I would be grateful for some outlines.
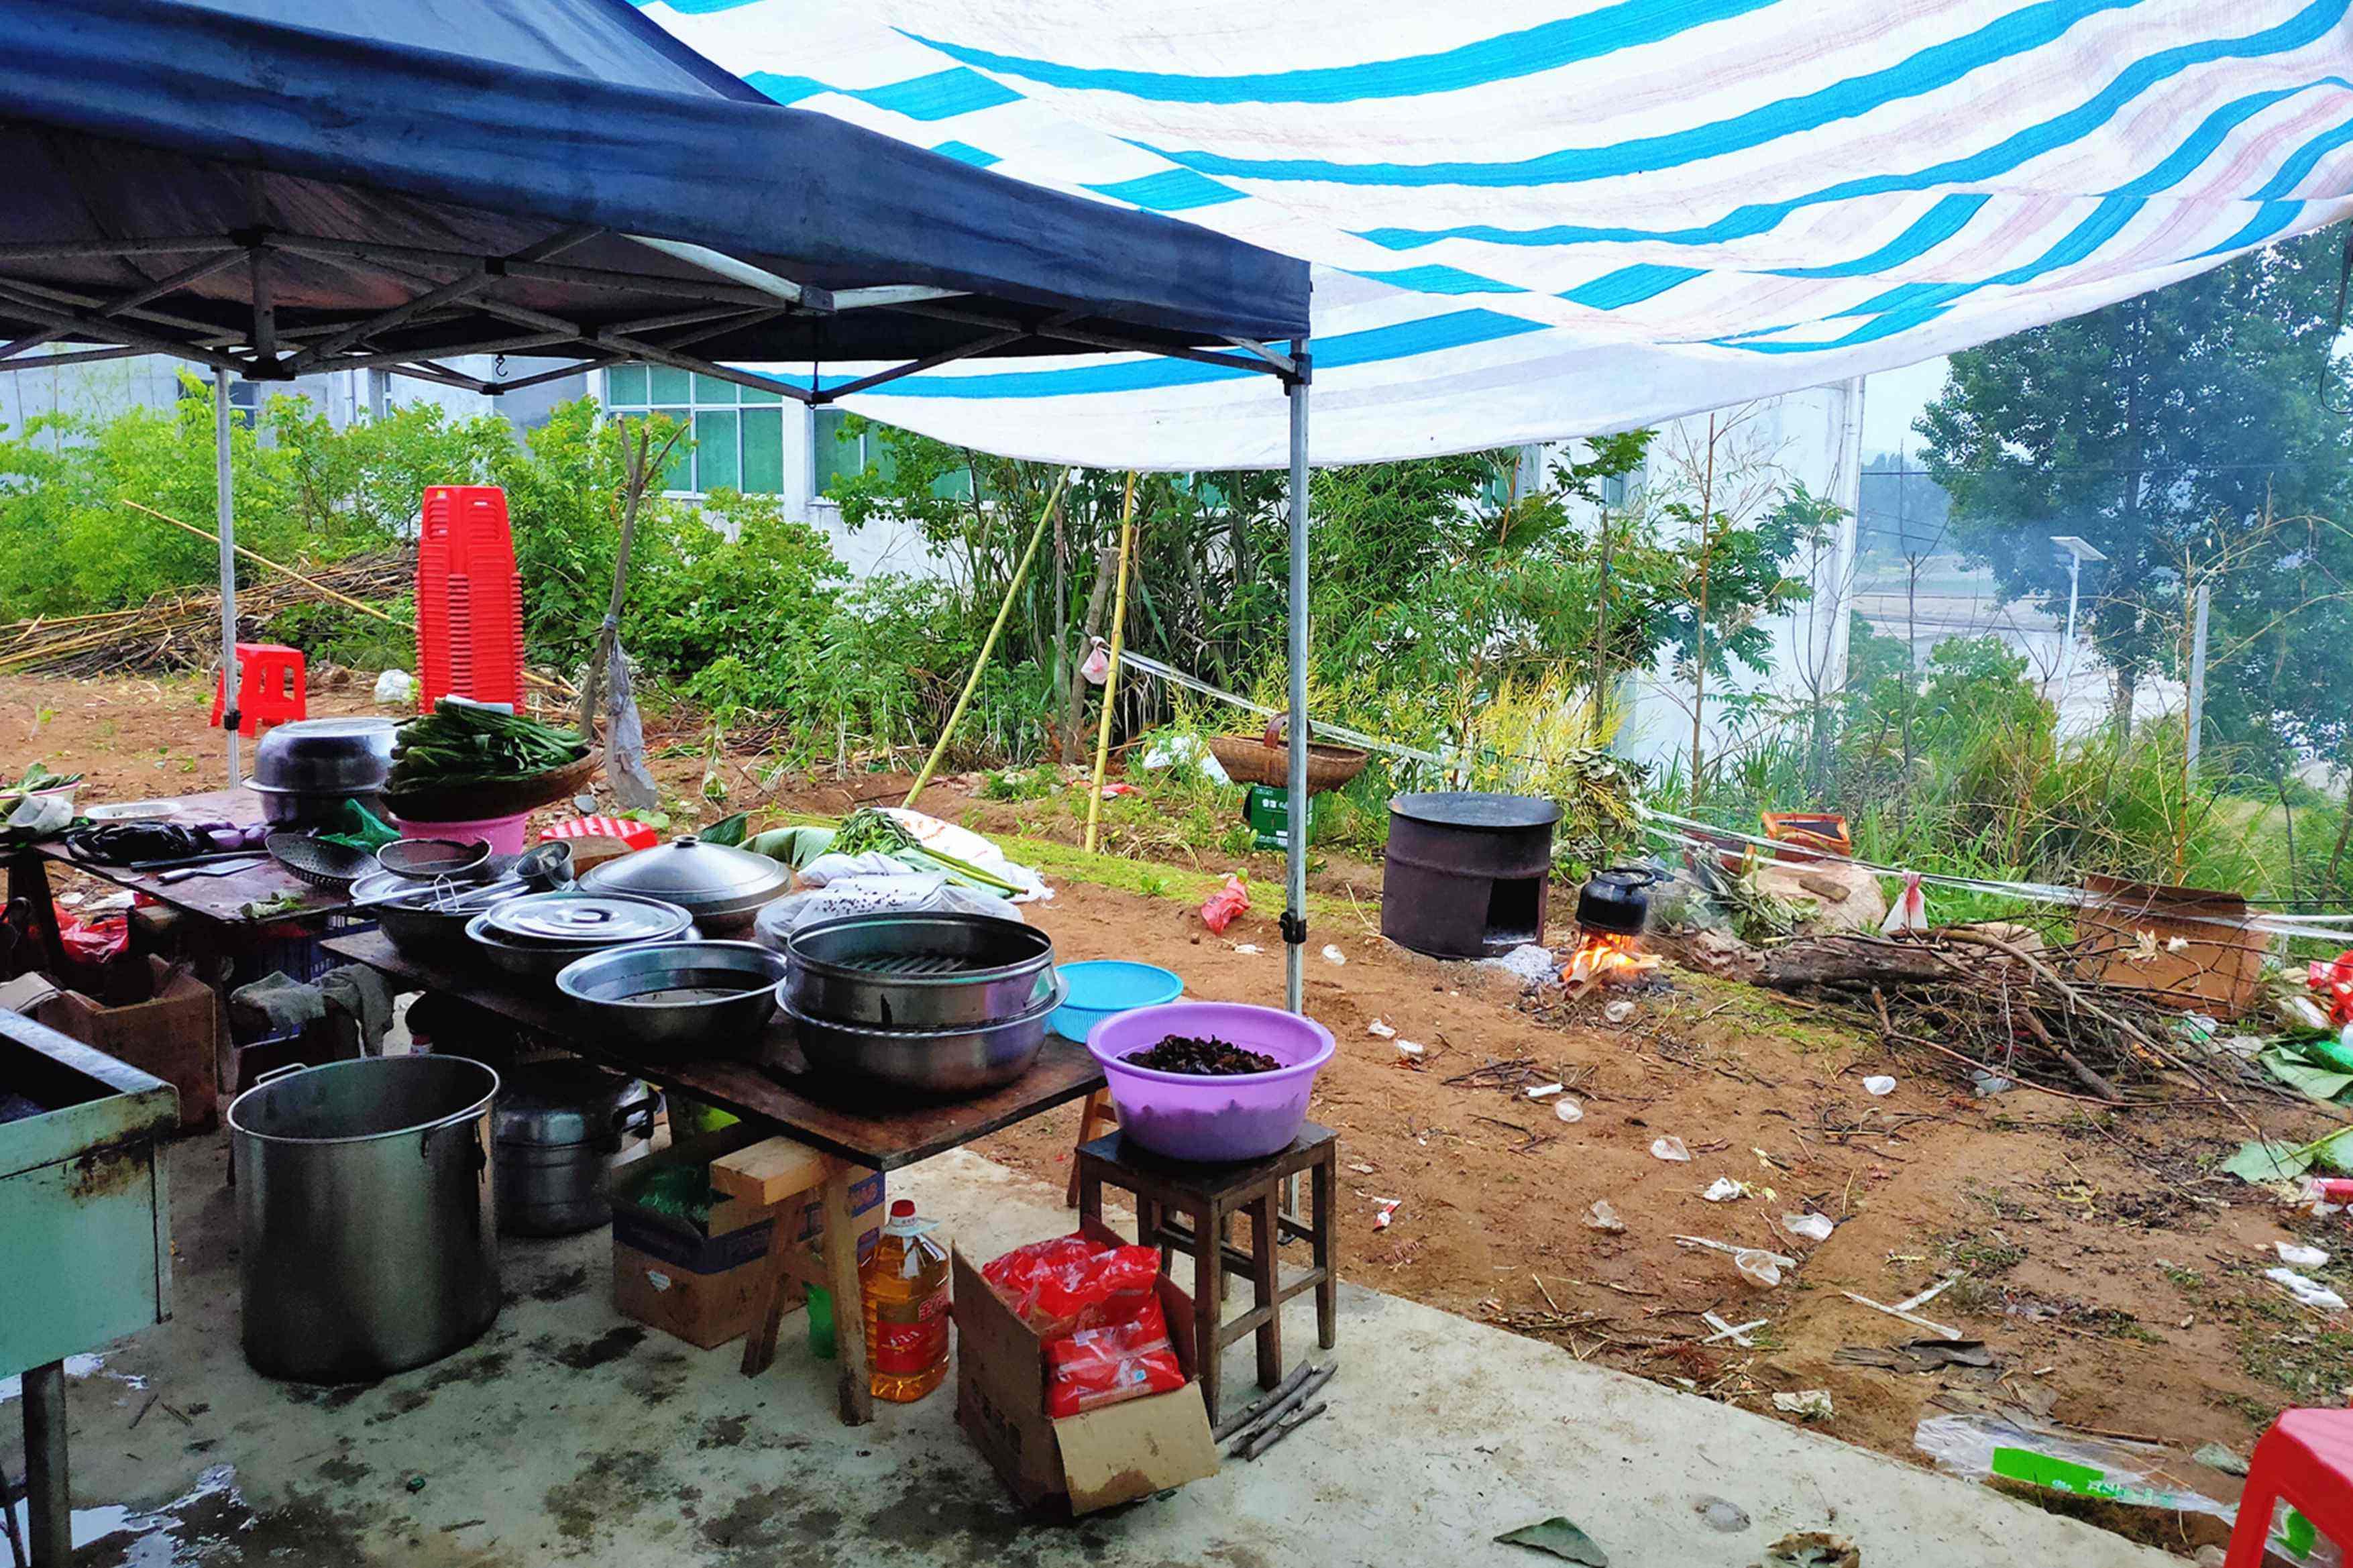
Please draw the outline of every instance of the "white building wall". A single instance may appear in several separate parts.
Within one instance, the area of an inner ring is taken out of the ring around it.
[[[1709,755],[1717,754],[1733,737],[1733,726],[1715,699],[1725,692],[1766,694],[1792,706],[1806,701],[1816,689],[1832,692],[1844,683],[1848,605],[1855,562],[1854,516],[1865,386],[1859,381],[1804,391],[1715,412],[1713,507],[1740,524],[1754,522],[1799,483],[1844,507],[1847,515],[1832,537],[1786,567],[1813,584],[1814,598],[1767,624],[1773,638],[1770,670],[1759,674],[1736,665],[1729,687],[1712,678],[1703,732]],[[1693,706],[1690,682],[1663,662],[1627,683],[1627,709],[1616,746],[1628,756],[1653,764],[1688,757]],[[1711,415],[1696,415],[1661,426],[1628,504],[1652,511],[1678,498],[1697,510],[1707,482]],[[1546,470],[1583,444],[1567,443],[1545,447],[1540,460]]]

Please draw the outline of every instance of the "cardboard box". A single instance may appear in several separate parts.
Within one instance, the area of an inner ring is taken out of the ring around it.
[[[953,1314],[957,1331],[957,1421],[1022,1503],[1077,1516],[1213,1475],[1219,1462],[1194,1363],[1194,1308],[1189,1296],[1164,1275],[1156,1280],[1160,1300],[1186,1382],[1183,1387],[1113,1405],[1059,1420],[1046,1415],[1048,1364],[1041,1338],[996,1295],[972,1259],[952,1248]],[[1083,1231],[1108,1245],[1121,1245],[1112,1231],[1082,1221]]]
[[[111,1005],[77,991],[43,987],[47,993],[26,1005],[21,996],[14,1009],[121,1062],[170,1083],[178,1090],[182,1130],[210,1127],[216,1121],[218,1093],[219,1005],[214,993],[186,967],[151,955],[111,965],[120,1002]]]
[[[2094,898],[2081,908],[2076,921],[2079,938],[2096,941],[2105,956],[2096,961],[2098,977],[2107,984],[2146,990],[2160,1004],[2229,1020],[2246,1013],[2259,998],[2266,937],[2246,927],[2251,911],[2242,897],[2223,891],[2134,882],[2103,876],[2086,876],[2084,886]]]
[[[736,1200],[716,1202],[704,1226],[644,1207],[633,1200],[649,1176],[666,1167],[702,1165],[760,1138],[750,1129],[731,1129],[644,1156],[615,1173],[613,1194],[615,1305],[623,1314],[704,1348],[714,1348],[749,1331],[757,1317],[775,1225],[773,1214]],[[881,1173],[865,1172],[851,1192],[853,1219],[872,1219],[858,1239],[861,1263],[879,1242],[884,1184]],[[799,1210],[796,1241],[805,1243],[818,1234],[822,1205],[812,1199]]]

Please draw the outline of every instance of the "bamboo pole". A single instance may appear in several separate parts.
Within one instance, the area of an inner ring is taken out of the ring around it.
[[[1023,584],[1050,521],[1055,515],[1070,469],[1061,468],[1011,579],[1002,605],[986,637],[967,679],[934,745],[902,804],[902,808],[911,808],[934,775],[974,695]]]
[[[1083,844],[1084,851],[1092,854],[1097,850],[1101,805],[1124,643],[1125,597],[1134,534],[1134,507],[1136,475],[1132,469],[1126,477],[1109,658]]]
[[[234,545],[235,553],[296,580],[335,603],[403,630],[414,633],[414,625],[332,588],[296,569],[266,557],[241,545]],[[117,498],[125,506],[218,544],[218,535],[125,498]],[[525,681],[559,695],[569,689],[567,685],[537,674],[526,668],[521,671]]]
[[[375,607],[334,590],[294,568],[268,558],[242,545],[233,545],[235,553],[294,579],[338,604],[403,629],[413,629],[410,625]],[[218,535],[126,498],[118,498],[121,504],[218,545]]]

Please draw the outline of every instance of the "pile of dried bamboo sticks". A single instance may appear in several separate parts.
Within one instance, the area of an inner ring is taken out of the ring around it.
[[[2108,951],[2094,941],[2037,948],[2019,933],[1955,926],[1895,940],[1861,933],[1798,940],[1770,951],[1758,983],[1778,989],[1812,994],[1848,1005],[1892,1047],[1930,1052],[1948,1067],[2032,1086],[2053,1094],[2113,1106],[2157,1102],[2169,1083],[2240,1115],[2233,1093],[2272,1093],[2276,1086],[2232,1056],[2200,1050],[2180,1032],[2181,1009],[2166,1007],[2151,992],[2095,978]]]
[[[0,624],[0,672],[83,675],[162,668],[203,668],[218,662],[220,603],[217,589],[189,587],[158,594],[138,607],[70,616],[41,617]],[[370,553],[305,569],[308,582],[275,573],[238,589],[238,637],[255,641],[269,622],[290,609],[334,602],[338,596],[364,602],[396,600],[414,584],[414,557],[404,551]]]

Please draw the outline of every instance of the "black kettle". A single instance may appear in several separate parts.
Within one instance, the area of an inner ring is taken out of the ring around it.
[[[1626,866],[1602,869],[1594,873],[1579,891],[1576,914],[1577,922],[1588,931],[1622,936],[1639,935],[1646,924],[1650,902],[1648,889],[1660,879],[1657,873],[1642,867]]]

